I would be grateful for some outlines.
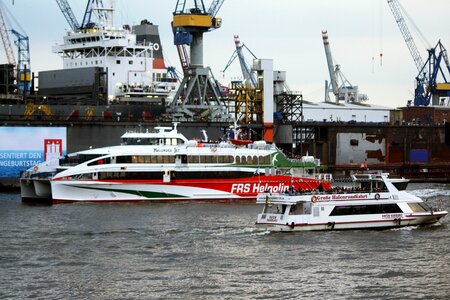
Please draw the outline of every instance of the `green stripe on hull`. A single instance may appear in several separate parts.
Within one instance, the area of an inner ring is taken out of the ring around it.
[[[141,191],[133,190],[112,189],[104,188],[87,187],[81,186],[72,186],[78,188],[96,190],[114,192],[123,193],[135,195],[150,199],[157,198],[189,198],[186,196],[175,194],[164,193],[158,192]]]

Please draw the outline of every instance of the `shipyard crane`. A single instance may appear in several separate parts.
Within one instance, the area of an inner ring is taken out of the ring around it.
[[[224,73],[237,57],[238,58],[243,76],[243,80],[246,86],[250,88],[256,88],[256,79],[254,75],[248,65],[245,59],[243,52],[244,48],[252,55],[254,59],[258,59],[255,55],[245,44],[241,44],[239,36],[235,34],[234,39],[236,48],[224,69],[222,71]]]
[[[169,109],[173,117],[181,118],[209,120],[218,120],[222,118],[228,119],[228,115],[224,101],[220,94],[220,88],[209,67],[203,67],[203,34],[221,27],[221,19],[216,16],[224,0],[213,0],[209,8],[206,8],[203,0],[178,0],[173,15],[172,27],[174,32],[174,45],[189,45],[190,55],[188,64],[183,66],[184,76],[179,88],[176,93]],[[182,51],[182,55],[187,54]]]
[[[368,100],[367,95],[359,93],[359,87],[351,84],[344,75],[341,70],[340,65],[334,64],[329,43],[328,32],[326,31],[322,31],[322,35],[324,46],[330,78],[330,85],[326,81],[325,92],[325,101],[330,102],[329,92],[331,88],[331,92],[335,95],[335,100],[338,104],[340,100],[344,100],[347,103],[356,102],[360,102]]]
[[[14,65],[15,69],[15,75],[18,85],[18,89],[21,94],[25,94],[29,93],[31,80],[30,61],[29,38],[24,34],[14,29],[9,30],[16,38],[15,43],[18,49],[17,64],[12,49],[11,44],[6,26],[5,20],[3,12],[3,7],[0,7],[0,30],[5,48],[6,56],[7,54],[8,63]],[[20,26],[17,24],[18,28]]]
[[[416,77],[416,84],[414,96],[414,105],[419,106],[428,106],[430,102],[434,105],[440,105],[439,97],[450,98],[450,84],[447,78],[450,78],[450,66],[446,50],[440,41],[437,44],[434,48],[427,49],[428,53],[428,58],[425,63],[424,63],[413,38],[409,30],[402,13],[404,9],[397,0],[386,0],[389,6],[396,22],[408,48],[419,73]],[[437,77],[440,74],[444,81],[443,83],[437,83]],[[446,69],[442,68],[440,65],[443,60],[446,65]]]

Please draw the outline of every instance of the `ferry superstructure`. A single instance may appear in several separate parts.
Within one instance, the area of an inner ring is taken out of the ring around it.
[[[257,217],[256,225],[272,231],[289,231],[329,230],[383,228],[391,228],[414,225],[432,224],[437,222],[446,216],[448,212],[441,207],[432,207],[419,198],[403,190],[399,191],[388,178],[386,174],[362,174],[353,176],[355,185],[351,187],[341,187],[323,191],[315,191],[311,193],[298,193],[292,190],[287,193],[261,193],[257,198],[257,203],[263,204],[263,210]]]
[[[107,96],[109,102],[116,100],[147,102],[164,99],[173,94],[178,84],[176,79],[169,76],[163,59],[161,47],[157,26],[144,19],[140,25],[134,26],[124,25],[120,28],[115,28],[113,20],[114,8],[112,2],[110,7],[93,7],[93,13],[100,16],[98,22],[89,24],[89,27],[78,30],[68,30],[61,43],[53,46],[53,52],[58,54],[62,57],[64,70],[103,68],[99,81],[105,81]],[[136,31],[143,37],[138,42]]]
[[[178,131],[175,124],[174,128],[168,127],[156,127],[154,132],[129,132],[122,136],[122,145],[88,150],[69,155],[53,168],[53,175],[47,177],[47,193],[51,194],[52,203],[78,202],[155,201],[212,201],[233,200],[254,201],[258,193],[266,191],[283,192],[290,188],[302,190],[314,190],[320,185],[331,186],[331,176],[317,175],[312,172],[316,167],[312,162],[292,162],[275,146],[262,141],[256,141],[249,144],[227,141],[216,143],[189,140]],[[35,184],[35,180],[42,187],[42,173],[51,174],[44,163],[30,169],[21,177],[22,199],[35,199],[39,198]],[[301,175],[297,175],[299,170],[306,171]]]

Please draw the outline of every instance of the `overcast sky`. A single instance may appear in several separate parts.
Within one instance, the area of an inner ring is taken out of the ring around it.
[[[233,79],[242,78],[237,60],[224,74],[220,72],[225,66],[234,50],[234,34],[240,35],[242,41],[260,58],[274,59],[274,69],[287,71],[287,81],[290,88],[302,92],[306,100],[321,102],[324,98],[324,81],[329,78],[322,40],[321,31],[328,30],[333,57],[349,81],[370,97],[369,103],[394,107],[406,106],[406,99],[411,99],[414,88],[414,79],[418,72],[389,8],[386,0],[226,0],[217,16],[223,18],[222,28],[206,34],[204,44],[204,63],[212,68],[216,78],[226,85]],[[61,42],[68,25],[55,0],[1,0],[30,38],[31,64],[33,72],[62,68],[62,62],[58,55],[51,53],[51,47],[57,42]],[[143,18],[159,25],[165,57],[169,64],[180,68],[171,33],[170,24],[177,0],[116,0],[115,26],[138,24]],[[450,49],[450,20],[448,13],[450,6],[450,0],[399,0],[404,8],[431,45],[424,44],[412,24],[407,23],[425,62],[427,54],[426,48],[435,45],[439,39]],[[68,0],[80,23],[88,0]],[[6,63],[3,49],[0,53],[0,63]],[[384,55],[381,66],[380,52]],[[212,0],[205,0],[208,7]]]

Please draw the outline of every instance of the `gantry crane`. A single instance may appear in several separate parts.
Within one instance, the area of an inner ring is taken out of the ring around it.
[[[419,73],[416,77],[416,84],[414,96],[414,105],[419,106],[427,106],[431,103],[434,105],[440,105],[439,97],[444,97],[448,99],[450,96],[450,84],[447,78],[450,78],[450,66],[446,50],[440,41],[437,44],[434,48],[428,49],[428,58],[425,63],[424,63],[413,38],[404,19],[402,14],[403,8],[397,0],[386,0],[389,6],[396,22],[408,48]],[[441,83],[437,83],[437,78],[439,73],[444,81]],[[440,65],[443,60],[446,65],[446,69],[442,68]]]
[[[254,59],[258,59],[255,55],[245,44],[241,44],[239,36],[235,34],[234,39],[236,48],[224,69],[222,71],[224,73],[237,57],[238,58],[243,76],[243,81],[248,88],[256,88],[256,79],[250,68],[245,60],[243,52],[244,47],[252,55]]]
[[[225,0],[214,0],[207,11],[205,7],[203,0],[195,0],[191,1],[183,0],[178,0],[173,15],[173,20],[172,25],[174,33],[174,45],[189,45],[190,51],[189,63],[184,67],[184,77],[177,92],[174,97],[169,110],[172,114],[173,118],[185,118],[193,120],[216,120],[228,117],[225,104],[220,94],[220,88],[209,67],[203,67],[203,34],[214,29],[220,28],[221,24],[221,19],[215,16]]]

